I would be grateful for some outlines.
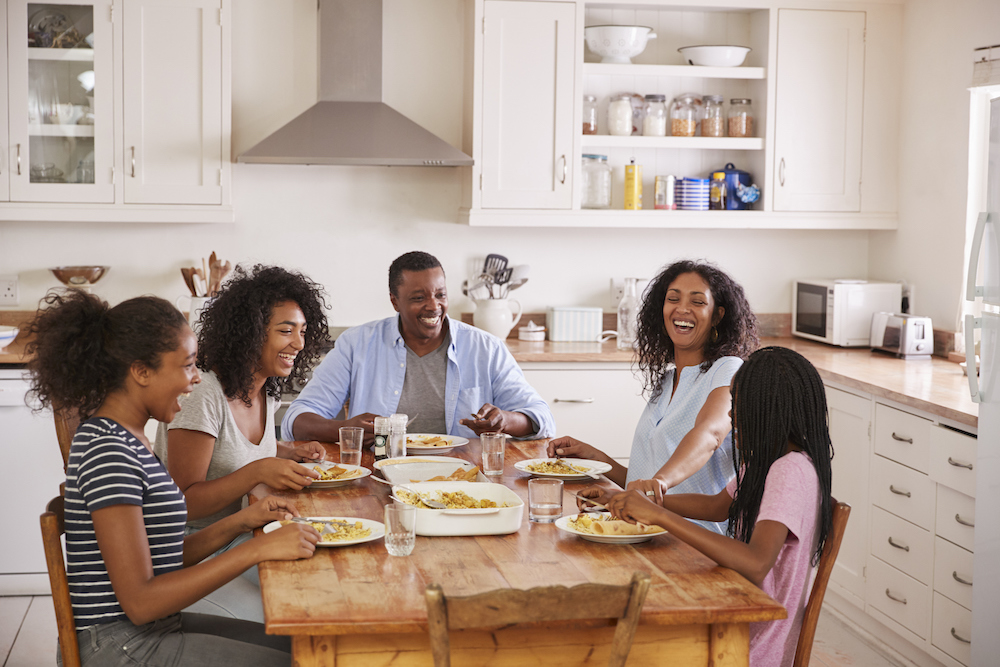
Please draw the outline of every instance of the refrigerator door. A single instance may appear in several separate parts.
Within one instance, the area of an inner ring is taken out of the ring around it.
[[[1000,97],[991,101],[987,182],[987,210],[991,224],[987,224],[983,240],[983,253],[984,283],[983,302],[989,304],[1000,305],[1000,234],[998,230],[1000,226]]]

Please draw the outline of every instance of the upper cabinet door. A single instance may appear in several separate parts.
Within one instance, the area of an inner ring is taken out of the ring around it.
[[[7,19],[8,77],[6,89],[9,143],[6,149],[11,202],[110,203],[114,202],[113,169],[113,99],[111,2],[107,0],[67,0],[57,3],[40,3],[10,0]]]
[[[123,11],[124,169],[124,203],[172,204],[221,204],[223,156],[222,42],[221,5],[220,0],[126,0]]]
[[[0,66],[0,202],[9,201],[9,171],[8,148],[9,144],[6,132],[8,126],[7,101],[7,70],[6,66]],[[5,10],[0,7],[0,38],[6,38],[7,32],[7,19]]]
[[[774,170],[774,211],[860,211],[860,196],[866,16],[864,12],[797,10],[781,9],[778,14]]]
[[[572,205],[572,153],[574,137],[574,76],[576,56],[575,29],[575,5],[566,3],[487,0],[484,10],[483,63],[482,208],[570,209]]]

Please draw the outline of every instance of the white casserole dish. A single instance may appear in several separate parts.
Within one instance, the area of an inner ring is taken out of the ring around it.
[[[420,457],[419,460],[409,460],[405,458],[399,463],[388,465],[384,465],[379,468],[383,476],[386,480],[395,484],[403,484],[410,485],[415,482],[420,482],[439,476],[447,477],[460,467],[467,471],[473,468],[475,464],[464,460],[450,457]],[[490,482],[480,469],[476,479],[479,482]],[[440,458],[441,460],[431,461],[435,458]]]
[[[524,512],[524,503],[516,493],[501,484],[473,482],[421,482],[405,485],[407,489],[422,493],[433,493],[438,490],[450,492],[461,491],[478,500],[489,499],[499,504],[508,503],[508,507],[455,510],[417,509],[416,534],[423,536],[446,536],[501,535],[517,532],[520,528]],[[405,504],[396,497],[398,486],[393,486],[393,495],[395,504]]]

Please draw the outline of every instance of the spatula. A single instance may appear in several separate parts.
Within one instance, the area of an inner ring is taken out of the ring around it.
[[[508,261],[506,257],[498,254],[487,254],[484,264],[484,273],[493,276],[507,267]]]

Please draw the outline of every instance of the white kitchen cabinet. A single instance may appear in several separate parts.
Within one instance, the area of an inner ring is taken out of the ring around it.
[[[863,608],[865,597],[865,569],[869,552],[868,540],[869,492],[868,488],[871,442],[870,435],[872,406],[870,400],[827,385],[826,390],[829,418],[829,429],[834,451],[832,463],[832,493],[837,500],[850,504],[852,509],[838,557],[831,574],[830,585],[846,599],[859,608]]]
[[[113,221],[142,222],[231,222],[229,147],[230,119],[229,0],[70,0],[48,4],[6,0],[5,11],[8,54],[3,112],[9,115],[0,143],[5,169],[0,178],[10,186],[0,191],[0,220]],[[62,22],[73,31],[47,28]],[[70,35],[53,42],[52,35]]]
[[[860,211],[865,53],[865,12],[780,9],[778,13],[774,154],[774,210],[779,211]]]
[[[570,3],[549,2],[539,3],[502,0],[486,0],[484,9],[482,65],[482,122],[481,169],[481,204],[483,208],[520,209],[569,209],[572,203],[573,181],[570,161],[574,159],[574,76],[578,45],[575,23],[575,6]]]
[[[8,138],[2,129],[8,127],[7,98],[8,91],[7,76],[7,71],[6,67],[0,67],[0,203],[9,201],[9,170],[7,166]],[[0,40],[7,34],[7,20],[5,11],[0,11]]]
[[[642,381],[632,373],[630,364],[601,362],[590,363],[582,362],[529,362],[521,364],[526,380],[546,401],[554,417],[558,436],[571,436],[597,447],[621,463],[627,465],[635,428],[647,403],[642,394]]]

